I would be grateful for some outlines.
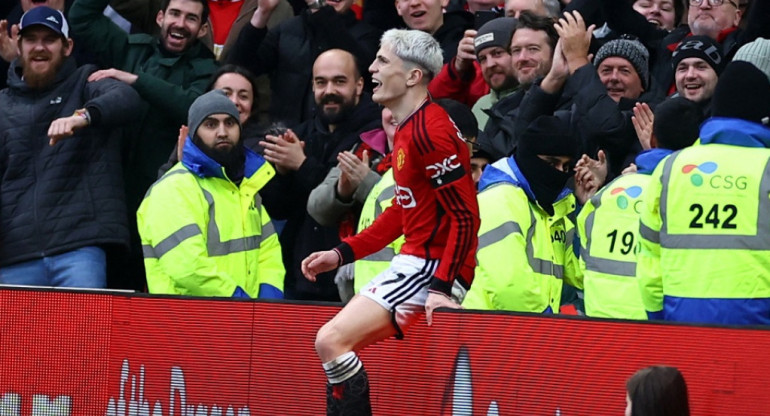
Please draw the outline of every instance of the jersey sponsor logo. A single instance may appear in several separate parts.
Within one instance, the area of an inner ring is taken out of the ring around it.
[[[396,166],[399,171],[403,168],[405,161],[405,154],[404,149],[400,148],[397,153],[396,162],[397,160]]]
[[[639,186],[632,186],[628,188],[620,187],[614,188],[610,191],[611,195],[616,195],[622,193],[616,199],[617,206],[622,210],[626,209],[631,205],[629,199],[634,199],[638,198],[641,194],[643,189]],[[636,204],[634,204],[634,208],[636,211]]]
[[[403,207],[401,208],[412,208],[416,206],[416,201],[413,193],[411,189],[395,185],[395,194],[397,203]]]
[[[718,169],[718,164],[714,162],[708,161],[698,165],[690,164],[685,165],[682,169],[683,174],[690,174],[690,181],[694,186],[699,187],[707,183],[712,189],[730,189],[745,190],[748,185],[748,178],[745,176],[725,175],[715,174]],[[710,175],[706,181],[705,175]]]
[[[455,169],[459,168],[461,164],[455,160],[457,160],[457,156],[456,154],[446,158],[441,162],[439,162],[426,166],[426,170],[433,172],[430,178],[435,179],[448,173]]]

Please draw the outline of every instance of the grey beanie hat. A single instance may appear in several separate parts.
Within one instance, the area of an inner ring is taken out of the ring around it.
[[[732,61],[744,61],[752,64],[765,74],[770,81],[770,39],[758,38],[755,40],[740,47],[734,56]]]
[[[645,47],[637,40],[625,39],[621,38],[612,40],[606,43],[598,50],[594,59],[594,64],[597,68],[602,61],[609,57],[620,57],[625,59],[630,62],[636,71],[640,78],[644,89],[648,91],[649,79],[649,53]]]
[[[239,113],[234,103],[227,98],[223,91],[219,90],[212,90],[198,97],[189,108],[188,117],[189,137],[194,137],[201,123],[209,116],[215,114],[227,114],[235,118],[238,123],[239,127],[242,127],[240,123]]]
[[[480,51],[486,48],[494,46],[498,46],[508,50],[510,46],[512,37],[517,23],[517,19],[510,17],[498,17],[482,25],[474,39],[474,45],[475,53],[477,57]]]

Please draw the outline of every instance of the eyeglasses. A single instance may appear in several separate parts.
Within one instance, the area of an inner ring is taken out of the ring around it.
[[[714,7],[718,7],[724,4],[725,0],[689,0],[689,4],[692,6],[699,6],[704,2],[702,1],[707,1],[710,6]],[[739,8],[738,4],[731,0],[727,0],[730,4],[737,8]]]

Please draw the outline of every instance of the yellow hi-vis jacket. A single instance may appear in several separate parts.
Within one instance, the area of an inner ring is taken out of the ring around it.
[[[585,203],[577,218],[577,228],[581,246],[580,255],[580,265],[584,278],[584,296],[586,315],[594,317],[629,319],[647,319],[636,277],[636,256],[639,246],[639,212],[641,204],[641,197],[649,181],[650,175],[635,173],[621,176],[612,181]]]
[[[137,213],[137,220],[143,248],[149,293],[227,297],[243,295],[239,288],[252,298],[282,298],[285,271],[282,261],[280,246],[274,228],[257,192],[275,175],[274,169],[259,156],[246,148],[245,176],[239,186],[227,178],[222,167],[204,154],[188,139],[185,144],[183,160],[172,168],[150,188]]]
[[[563,280],[578,288],[583,288],[577,259],[573,250],[574,225],[566,216],[575,209],[575,199],[571,193],[564,192],[554,205],[554,215],[550,216],[527,194],[528,185],[518,169],[513,158],[509,157],[487,167],[480,182],[481,191],[478,196],[481,220],[475,278],[462,304],[464,308],[544,313],[559,313]]]
[[[728,324],[770,324],[770,148],[770,128],[739,119],[711,118],[701,126],[701,145],[684,149],[671,155],[657,166],[643,197],[640,231],[641,246],[636,269],[644,305],[651,318],[690,322]]]
[[[371,190],[366,198],[360,214],[357,230],[360,232],[371,225],[382,212],[392,204],[394,196],[395,182],[393,176],[392,167],[382,175],[380,180]],[[388,268],[391,260],[399,251],[404,242],[403,235],[379,251],[359,260],[354,263],[354,289],[356,294],[376,276]]]

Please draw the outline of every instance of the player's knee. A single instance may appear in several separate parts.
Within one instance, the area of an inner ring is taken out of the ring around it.
[[[315,341],[315,348],[318,355],[323,361],[328,361],[335,358],[339,355],[342,348],[340,333],[334,326],[327,323],[317,333]]]

